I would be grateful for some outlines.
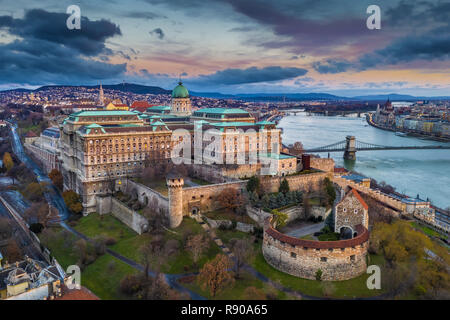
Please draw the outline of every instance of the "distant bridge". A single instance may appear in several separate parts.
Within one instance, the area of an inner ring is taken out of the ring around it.
[[[366,151],[389,150],[409,150],[432,149],[450,149],[450,146],[439,145],[421,146],[391,146],[379,145],[355,140],[357,139],[353,136],[347,136],[345,140],[341,141],[328,145],[316,148],[306,149],[305,150],[306,153],[336,152],[344,152],[344,159],[352,160],[356,160],[356,151]]]

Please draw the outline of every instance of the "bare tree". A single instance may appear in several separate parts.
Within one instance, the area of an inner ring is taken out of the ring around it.
[[[252,245],[254,240],[253,236],[249,239],[232,239],[232,251],[234,255],[235,259],[235,274],[236,278],[239,278],[241,274],[240,273],[243,266],[250,261],[254,254]]]
[[[209,246],[209,242],[202,234],[198,234],[193,236],[188,237],[186,244],[186,250],[189,251],[195,264],[196,264],[203,253],[203,252],[207,250]]]

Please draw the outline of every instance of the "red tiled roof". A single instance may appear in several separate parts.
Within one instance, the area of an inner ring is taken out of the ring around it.
[[[352,188],[351,191],[353,194],[358,200],[365,209],[368,210],[368,206],[361,196],[360,195],[357,191],[355,191],[357,190]]]
[[[335,167],[334,170],[335,173],[343,173],[348,172],[345,168],[341,167]]]
[[[79,290],[77,289],[69,289],[64,285],[62,285],[62,296],[60,297],[55,298],[55,300],[101,300],[96,295],[86,288],[82,286]]]
[[[355,238],[343,240],[333,241],[324,241],[312,240],[300,239],[289,236],[281,233],[273,228],[270,223],[265,232],[265,233],[271,237],[279,241],[295,246],[318,249],[344,248],[353,247],[364,243],[369,240],[369,232],[364,226],[360,225],[355,226],[355,231],[357,232],[357,236]]]
[[[131,108],[141,112],[144,112],[148,109],[146,108],[152,107],[157,105],[150,104],[146,101],[134,101],[130,107]]]
[[[37,137],[37,135],[32,131],[28,131],[26,135],[24,136],[27,137]]]

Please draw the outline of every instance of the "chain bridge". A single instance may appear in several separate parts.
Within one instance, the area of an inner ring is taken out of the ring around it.
[[[440,145],[418,146],[392,146],[380,145],[359,141],[356,140],[355,136],[347,136],[345,140],[324,146],[315,148],[307,149],[303,150],[307,153],[335,152],[344,152],[344,159],[351,160],[356,160],[356,151],[366,151],[389,150],[409,150],[432,149],[450,149],[450,145]]]

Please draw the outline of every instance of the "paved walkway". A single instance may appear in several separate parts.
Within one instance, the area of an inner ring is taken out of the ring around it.
[[[317,223],[305,225],[302,225],[285,233],[287,235],[298,238],[318,232],[325,226],[325,222],[320,222],[322,223]]]

